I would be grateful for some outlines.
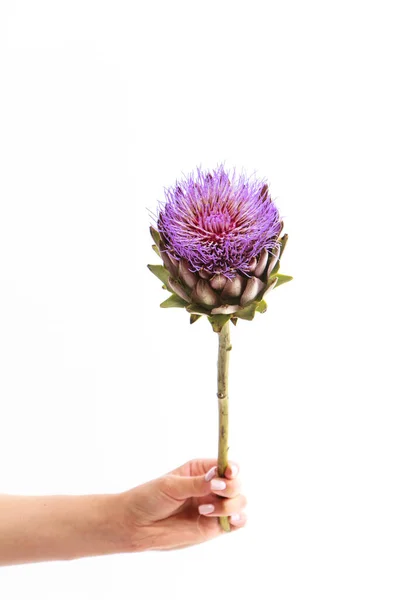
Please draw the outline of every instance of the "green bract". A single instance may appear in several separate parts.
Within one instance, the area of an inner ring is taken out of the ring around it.
[[[163,265],[147,265],[151,272],[163,282],[163,288],[172,293],[160,306],[164,308],[183,308],[190,313],[190,323],[193,323],[203,315],[207,316],[214,330],[219,333],[226,322],[230,320],[236,325],[238,319],[253,320],[256,312],[264,313],[268,308],[264,297],[271,290],[291,280],[291,276],[279,273],[280,261],[288,238],[287,233],[278,239],[275,247],[269,251],[264,249],[255,257],[250,271],[246,274],[237,273],[230,279],[223,275],[210,273],[204,269],[194,272],[190,270],[187,260],[173,258],[166,252],[165,243],[161,235],[154,227],[150,227],[150,231],[155,244],[153,248],[163,261]]]

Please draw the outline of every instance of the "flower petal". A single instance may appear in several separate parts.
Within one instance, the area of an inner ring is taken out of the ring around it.
[[[190,324],[192,324],[196,322],[197,320],[201,318],[201,315],[197,314],[191,314],[190,317]]]
[[[246,307],[239,311],[235,312],[235,317],[240,318],[246,320],[253,320],[258,303],[256,302],[252,302]]]
[[[255,268],[254,275],[260,279],[265,270],[267,263],[269,254],[267,249],[263,248],[261,251],[256,269]]]
[[[162,308],[184,308],[188,305],[187,304],[183,299],[179,297],[175,294],[172,294],[170,297],[160,304],[161,309]]]
[[[186,310],[190,313],[192,314],[205,315],[210,315],[210,308],[206,308],[203,306],[195,304],[190,304],[186,306]]]
[[[230,316],[228,315],[212,315],[207,317],[212,326],[214,332],[220,333],[224,325],[230,320]]]
[[[269,260],[267,272],[267,278],[270,276],[273,270],[279,259],[280,253],[280,247],[278,248],[270,251],[269,254]]]
[[[247,273],[252,274],[257,266],[257,258],[255,257],[253,257],[249,263],[248,267],[246,270]]]
[[[226,314],[224,315],[232,314],[241,309],[242,308],[238,305],[233,305],[225,304],[211,310],[211,314],[215,315],[220,314]]]
[[[274,275],[279,271],[281,258],[288,240],[288,234],[284,234],[278,241],[279,249],[279,259],[276,263],[270,274]]]
[[[177,276],[178,270],[178,261],[170,256],[166,250],[164,244],[161,242],[159,247],[161,254],[162,259],[165,267],[173,277]]]
[[[268,284],[266,289],[266,293],[270,292],[276,285],[278,281],[278,277],[274,277],[268,281]]]
[[[188,263],[185,259],[181,259],[178,264],[178,277],[185,285],[191,289],[193,289],[197,282],[198,278],[195,273],[189,270]]]
[[[220,274],[215,274],[210,281],[210,285],[214,290],[221,291],[224,287],[227,281],[227,279],[224,275]]]
[[[201,277],[204,279],[208,280],[212,277],[212,273],[208,270],[203,268],[198,271],[200,277]]]
[[[275,285],[275,287],[277,287],[283,284],[292,280],[294,278],[291,276],[286,275],[278,273],[277,272],[276,277],[277,281]]]
[[[254,300],[265,286],[265,285],[261,280],[256,277],[251,277],[248,281],[245,289],[241,297],[240,303],[243,307],[245,306]]]
[[[176,294],[186,301],[189,302],[191,301],[189,296],[186,292],[182,285],[171,277],[169,277],[168,281],[168,285],[173,291]]]
[[[215,292],[207,281],[203,279],[199,279],[193,292],[193,300],[197,303],[203,304],[207,306],[215,306],[219,304],[218,297]]]
[[[237,274],[232,280],[227,280],[227,281],[222,291],[221,297],[224,299],[237,298],[240,296],[246,285],[245,278]]]
[[[265,300],[263,299],[259,302],[258,303],[256,309],[256,311],[261,313],[265,313],[267,309],[267,304]]]
[[[164,266],[160,265],[147,265],[150,271],[157,277],[161,280],[164,285],[168,285],[169,274],[167,270]]]
[[[150,226],[150,233],[157,247],[159,247],[160,243],[160,235],[159,233],[154,227]]]

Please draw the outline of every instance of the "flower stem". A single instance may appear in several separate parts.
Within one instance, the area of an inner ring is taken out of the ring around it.
[[[218,477],[224,477],[225,471],[228,464],[228,383],[229,361],[229,353],[232,348],[230,340],[229,320],[222,328],[218,334],[219,338],[218,359],[218,390],[217,394],[219,409],[219,431],[218,454]],[[228,517],[219,517],[220,524],[224,531],[230,531],[229,521]]]

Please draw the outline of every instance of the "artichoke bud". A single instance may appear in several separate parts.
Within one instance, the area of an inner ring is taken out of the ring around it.
[[[284,224],[272,199],[266,181],[235,174],[231,175],[220,165],[213,173],[198,171],[166,190],[166,202],[159,212],[156,227],[150,227],[154,250],[161,257],[163,265],[149,265],[149,269],[160,279],[164,286],[172,295],[160,305],[165,308],[182,307],[191,314],[189,322],[193,323],[203,315],[207,316],[216,332],[230,319],[236,326],[237,319],[253,320],[256,312],[266,312],[266,303],[263,298],[270,290],[289,281],[291,277],[278,273],[282,255],[288,238],[287,234],[280,237]]]

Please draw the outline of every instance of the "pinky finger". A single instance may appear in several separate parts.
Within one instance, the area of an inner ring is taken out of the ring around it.
[[[237,527],[242,527],[246,524],[247,518],[245,514],[243,513],[235,513],[230,516],[229,521],[232,526],[239,528]]]

